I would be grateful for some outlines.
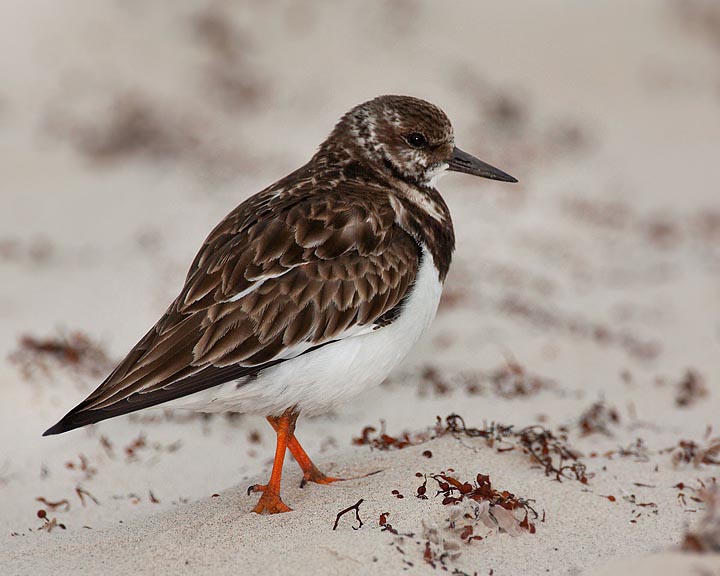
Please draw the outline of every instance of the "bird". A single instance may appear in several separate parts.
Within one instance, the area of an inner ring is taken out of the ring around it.
[[[211,231],[192,263],[179,294],[158,321],[94,391],[42,435],[52,435],[161,404],[204,412],[232,411],[263,415],[276,432],[276,449],[269,482],[252,486],[249,491],[262,493],[253,512],[273,514],[292,510],[280,497],[284,458],[288,449],[303,471],[303,481],[327,485],[342,479],[322,474],[294,435],[298,416],[320,414],[382,381],[408,353],[435,317],[456,242],[449,208],[435,187],[440,176],[452,171],[511,183],[517,179],[456,147],[453,128],[448,116],[436,105],[412,96],[382,95],[354,107],[344,114],[310,160],[303,166],[241,203]]]

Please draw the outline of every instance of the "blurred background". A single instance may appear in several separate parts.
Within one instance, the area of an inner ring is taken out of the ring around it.
[[[79,401],[154,322],[179,290],[189,263],[209,230],[235,205],[305,162],[348,108],[383,93],[419,96],[441,106],[454,122],[457,145],[519,178],[514,187],[449,175],[439,185],[453,213],[459,245],[437,321],[405,367],[383,388],[334,416],[348,426],[334,429],[336,446],[345,446],[369,419],[392,416],[395,430],[432,424],[436,414],[454,410],[469,388],[449,393],[437,384],[441,373],[444,387],[512,360],[555,382],[562,391],[541,403],[537,398],[478,400],[470,409],[477,419],[565,424],[598,399],[616,406],[623,422],[658,422],[656,447],[675,441],[678,431],[700,437],[720,412],[720,8],[716,0],[441,2],[400,0],[376,2],[85,0],[4,0],[0,30],[0,476],[40,485],[41,466],[61,465],[80,436],[39,440],[39,434]],[[185,495],[203,495],[209,468],[224,486],[263,464],[227,461],[189,471]],[[139,430],[123,421],[102,428],[127,440]],[[318,448],[331,420],[315,422]],[[677,400],[689,377],[692,401]],[[186,447],[202,463],[203,444]],[[170,444],[176,431],[155,431]],[[401,410],[392,397],[413,399]]]

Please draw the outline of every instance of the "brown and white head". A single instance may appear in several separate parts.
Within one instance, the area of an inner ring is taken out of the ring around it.
[[[446,114],[438,107],[421,99],[405,96],[387,95],[375,98],[351,109],[338,123],[329,138],[359,161],[414,185],[422,187],[433,187],[438,178],[449,170],[507,182],[518,182],[515,178],[455,147],[453,127]]]

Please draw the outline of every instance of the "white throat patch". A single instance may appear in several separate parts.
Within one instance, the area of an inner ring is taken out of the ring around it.
[[[437,183],[447,172],[449,165],[446,163],[442,163],[436,167],[432,170],[427,173],[429,177],[427,182],[429,187],[435,188]]]

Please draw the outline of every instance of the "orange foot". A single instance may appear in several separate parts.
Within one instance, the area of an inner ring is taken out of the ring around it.
[[[325,485],[340,481],[357,480],[378,474],[383,470],[378,470],[357,476],[352,476],[347,478],[331,477],[327,476],[320,471],[311,463],[312,468],[305,469],[303,479],[300,486],[302,488],[309,482],[313,482],[318,484]]]
[[[314,464],[310,463],[309,467],[304,469],[303,478],[300,485],[301,489],[309,482],[311,482],[323,485],[327,485],[336,482],[346,480],[343,478],[333,477],[327,476],[318,469]]]
[[[266,513],[269,514],[274,514],[288,512],[293,510],[281,500],[279,493],[267,490],[267,485],[253,485],[248,488],[248,494],[252,492],[263,492],[257,504],[253,509],[253,512],[260,514]]]

